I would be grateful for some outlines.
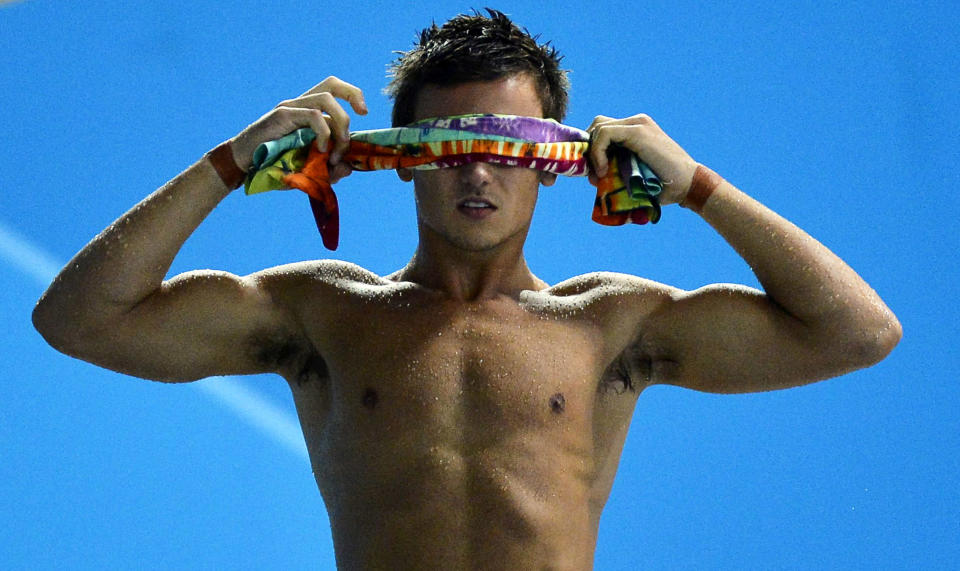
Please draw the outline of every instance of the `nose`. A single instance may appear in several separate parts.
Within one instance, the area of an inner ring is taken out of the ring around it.
[[[493,165],[483,162],[473,162],[458,167],[459,174],[459,178],[462,184],[469,187],[479,189],[491,183],[493,179]]]

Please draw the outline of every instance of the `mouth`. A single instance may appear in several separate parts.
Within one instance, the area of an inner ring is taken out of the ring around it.
[[[460,212],[471,218],[480,219],[491,214],[498,209],[490,202],[481,198],[471,198],[462,200],[458,203],[457,208]]]

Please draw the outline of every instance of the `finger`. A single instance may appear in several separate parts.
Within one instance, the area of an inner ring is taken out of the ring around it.
[[[330,164],[338,164],[348,149],[349,145],[349,132],[347,128],[336,124],[335,119],[329,116],[325,116],[325,122],[329,125],[329,129],[331,133],[331,137],[334,143],[330,156]]]
[[[331,93],[321,94],[323,100],[321,104],[322,109],[328,113],[325,119],[330,128],[330,131],[334,140],[334,147],[331,154],[331,161],[335,164],[339,162],[342,156],[347,150],[350,138],[349,135],[350,117],[347,113],[336,101]]]
[[[305,109],[299,112],[305,114],[309,125],[316,135],[316,143],[319,149],[325,149],[331,136],[331,131],[324,115],[320,110],[312,109]]]
[[[336,100],[331,92],[316,94],[318,107],[328,114],[328,121],[331,126],[331,130],[335,138],[341,142],[345,142],[349,140],[349,130],[350,118],[348,114]]]
[[[293,110],[302,110],[308,114],[309,124],[319,138],[318,145],[323,146],[329,138],[333,138],[335,145],[334,151],[338,161],[340,155],[345,151],[349,141],[349,133],[350,117],[330,92],[322,92],[283,102],[283,108]]]
[[[656,122],[648,115],[643,113],[626,118],[624,122],[625,124],[657,126]]]
[[[365,99],[361,90],[357,88],[355,93],[352,93],[344,99],[349,102],[353,110],[360,115],[366,115],[368,112],[368,108],[366,104]]]
[[[656,124],[649,115],[643,114],[639,114],[625,118],[617,119],[601,115],[596,116],[591,124],[587,129],[588,133],[604,125],[651,125],[656,126]]]
[[[605,175],[607,171],[608,163],[606,155],[606,151],[610,144],[609,135],[606,128],[601,125],[593,128],[591,131],[591,138],[588,155],[593,171],[596,175],[601,177]]]
[[[597,128],[592,134],[589,154],[591,162],[597,175],[602,177],[606,174],[608,166],[607,150],[612,143],[622,143],[640,156],[642,150],[639,138],[642,134],[642,127],[636,125],[622,124],[618,122],[614,124],[604,124]]]
[[[364,115],[368,112],[362,90],[357,87],[334,76],[330,76],[303,94],[301,97],[326,92],[330,93],[337,98],[349,102],[353,110],[359,114]]]
[[[289,102],[289,106],[319,109],[325,113],[325,120],[329,128],[329,132],[335,143],[334,156],[336,161],[346,150],[349,143],[349,128],[351,120],[349,115],[339,103],[332,92],[322,92],[301,97]]]
[[[302,94],[301,97],[304,96],[318,93],[330,91],[331,86],[347,83],[334,76],[329,76]]]
[[[615,120],[610,117],[602,115],[597,115],[593,120],[590,125],[586,130],[591,133],[595,129],[601,125]]]
[[[610,143],[602,144],[597,140],[597,132],[601,127],[614,121],[614,118],[602,115],[597,115],[586,130],[591,136],[588,159],[592,167],[591,177],[595,172],[599,176],[606,174],[607,165],[606,154],[606,148]]]
[[[342,109],[335,95],[330,92],[320,92],[307,95],[304,95],[294,99],[285,100],[278,103],[277,107],[283,107],[313,109],[318,109],[329,112],[335,112]],[[345,111],[342,116],[346,116]]]
[[[319,140],[317,145],[325,145],[330,135],[330,131],[323,113],[320,109],[289,107],[277,107],[257,123],[264,123],[263,135],[267,141],[283,136],[305,126],[313,130]]]

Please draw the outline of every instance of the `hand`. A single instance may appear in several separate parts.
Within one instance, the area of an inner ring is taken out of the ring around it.
[[[245,171],[251,166],[253,152],[261,143],[277,139],[305,126],[311,128],[317,135],[316,143],[322,150],[332,138],[334,146],[330,156],[330,179],[332,183],[350,174],[350,166],[339,161],[348,147],[350,117],[337,101],[339,99],[349,102],[353,111],[363,116],[368,112],[361,89],[331,75],[297,98],[283,101],[232,139],[231,144],[236,164]]]
[[[612,143],[616,142],[630,149],[656,173],[663,184],[663,191],[660,197],[660,203],[664,205],[681,202],[689,189],[697,163],[648,116],[643,113],[624,119],[615,119],[601,115],[596,117],[587,130],[591,135],[591,147],[589,156],[593,169],[592,177],[605,175],[608,167],[607,150]]]

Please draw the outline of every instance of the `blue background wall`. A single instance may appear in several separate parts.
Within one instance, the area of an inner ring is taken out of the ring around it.
[[[872,369],[791,391],[741,396],[716,396],[657,386],[642,395],[601,531],[596,568],[932,568],[953,566],[960,556],[957,279],[958,12],[950,3],[734,3],[721,7],[691,2],[519,2],[498,6],[565,53],[573,84],[569,124],[586,127],[594,115],[650,114],[696,158],[812,233],[862,273],[901,318],[906,337],[888,359]],[[102,228],[145,195],[265,112],[332,73],[365,89],[371,113],[353,122],[356,129],[388,126],[389,102],[380,92],[392,50],[408,49],[418,29],[472,8],[469,4],[433,2],[430,8],[398,8],[396,3],[255,2],[60,2],[30,0],[0,4],[0,141],[5,167],[0,183],[0,380],[0,564],[7,568],[333,568],[328,522],[296,428],[289,390],[277,376],[219,379],[173,387],[117,375],[55,353],[30,327],[30,309],[58,268]],[[526,251],[531,267],[550,283],[584,271],[616,269],[691,289],[717,280],[757,285],[747,266],[694,214],[670,207],[658,226],[609,229],[588,222],[593,188],[578,178],[544,190]],[[324,257],[304,196],[291,192],[248,197],[236,192],[225,201],[185,246],[172,269],[217,268],[243,274],[288,261]],[[384,274],[405,264],[416,243],[411,190],[388,172],[352,176],[339,185],[343,232],[338,256]]]

